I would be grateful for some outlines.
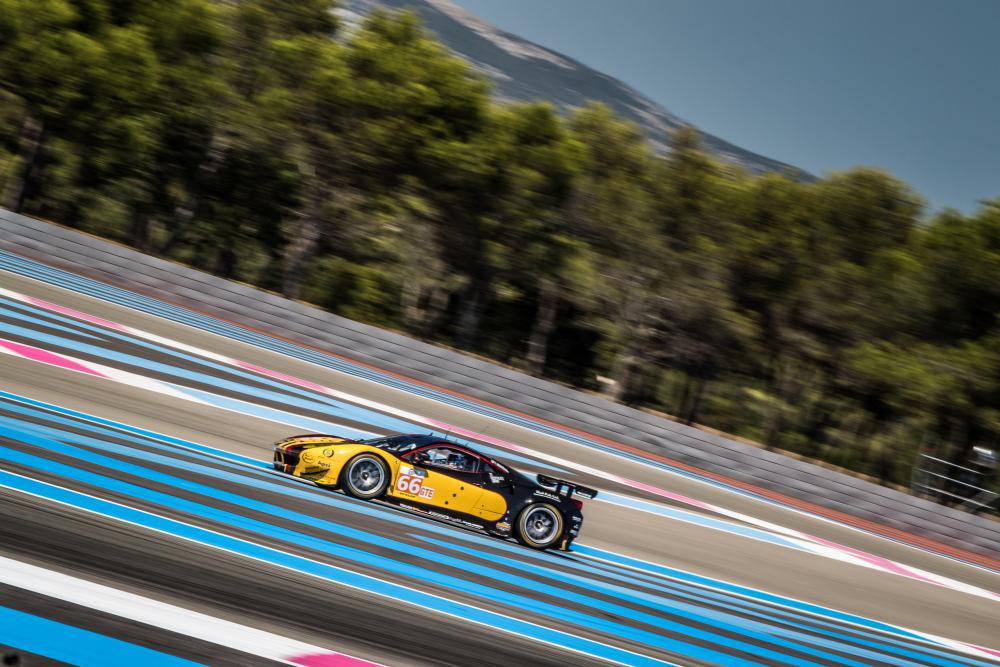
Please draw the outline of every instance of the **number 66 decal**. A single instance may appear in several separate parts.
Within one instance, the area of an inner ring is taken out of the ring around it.
[[[423,478],[419,477],[399,474],[396,484],[396,489],[401,492],[426,498],[432,498],[434,494],[434,488],[423,488]]]

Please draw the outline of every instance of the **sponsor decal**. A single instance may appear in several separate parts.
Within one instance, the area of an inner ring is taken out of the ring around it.
[[[422,476],[415,476],[401,473],[397,478],[396,487],[397,491],[404,494],[429,499],[433,498],[435,491],[434,487],[427,487],[423,486],[424,480]]]
[[[334,451],[332,448],[328,447],[323,449],[323,456],[325,457],[329,457],[333,456]]]
[[[301,456],[302,460],[308,463],[312,463],[314,458],[312,452],[308,451],[304,452]]]
[[[504,479],[504,477],[498,475],[490,474],[489,475],[490,481],[494,484],[500,484]]]
[[[507,532],[511,530],[511,524],[508,522],[498,522],[494,527],[498,530]]]
[[[296,444],[325,443],[336,442],[341,442],[343,439],[323,436],[318,437],[292,438],[280,442],[292,442]]]
[[[535,490],[533,495],[537,496],[542,497],[558,501],[559,497],[554,494],[542,491]]]

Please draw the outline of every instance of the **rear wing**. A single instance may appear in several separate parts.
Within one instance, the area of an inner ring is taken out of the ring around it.
[[[591,499],[596,498],[598,492],[596,490],[571,482],[555,478],[541,474],[537,474],[537,481],[544,486],[555,488],[556,492],[560,497],[569,498],[575,495],[587,499]]]

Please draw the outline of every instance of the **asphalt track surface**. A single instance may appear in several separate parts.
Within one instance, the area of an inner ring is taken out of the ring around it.
[[[0,354],[0,555],[308,643],[387,664],[604,664],[997,665],[970,645],[1000,649],[1000,575],[682,475],[568,442],[552,436],[15,275],[0,270],[0,343],[9,354]],[[354,435],[430,430],[441,424],[521,469],[572,478],[602,490],[600,499],[586,504],[583,534],[572,554],[541,553],[289,480],[266,470],[272,441],[296,432],[329,431]],[[5,610],[123,642],[130,647],[205,665],[282,664],[271,660],[7,583],[0,584],[0,614]],[[47,664],[42,644],[23,643],[23,664]],[[106,654],[93,656],[88,664],[111,664]],[[0,615],[0,647],[10,644]]]

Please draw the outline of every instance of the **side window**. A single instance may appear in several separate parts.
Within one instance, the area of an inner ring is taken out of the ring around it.
[[[478,473],[480,462],[478,458],[462,451],[448,447],[433,447],[416,452],[411,459],[415,464],[466,473]]]

